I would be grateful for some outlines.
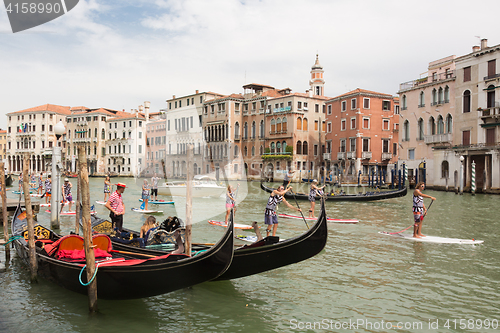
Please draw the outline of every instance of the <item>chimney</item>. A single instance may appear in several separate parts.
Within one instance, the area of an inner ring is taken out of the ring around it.
[[[473,52],[476,52],[480,50],[480,47],[478,46],[473,46],[472,49]]]
[[[177,96],[173,95],[172,99],[175,99],[176,97]]]
[[[148,121],[149,119],[149,115],[150,103],[149,101],[145,101],[144,103],[145,109],[145,120]]]
[[[199,90],[195,90],[195,93],[198,94],[199,92]]]
[[[486,47],[487,49],[487,39],[481,39],[481,50],[485,49]]]

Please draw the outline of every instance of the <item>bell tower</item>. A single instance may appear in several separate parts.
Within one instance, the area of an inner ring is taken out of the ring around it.
[[[312,91],[313,95],[325,96],[324,95],[324,85],[325,81],[323,77],[324,72],[323,68],[320,64],[318,58],[318,54],[316,54],[316,59],[315,63],[312,67],[310,72],[311,74],[311,78],[309,82],[311,91]]]

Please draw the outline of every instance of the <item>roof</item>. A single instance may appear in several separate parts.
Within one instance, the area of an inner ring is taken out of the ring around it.
[[[9,113],[6,114],[8,115],[13,114],[24,113],[35,112],[44,111],[53,112],[59,114],[66,115],[70,115],[71,113],[71,108],[68,106],[64,106],[49,104],[45,104],[43,105],[42,105],[26,109]]]
[[[358,88],[356,89],[338,96],[332,98],[328,98],[328,99],[333,100],[339,99],[350,96],[359,95],[378,95],[382,97],[393,98],[394,96],[390,94],[381,93],[367,90]]]

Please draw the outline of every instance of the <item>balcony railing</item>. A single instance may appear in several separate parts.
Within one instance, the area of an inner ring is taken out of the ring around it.
[[[495,116],[499,116],[500,114],[500,107],[496,106],[497,107],[492,107],[483,109],[479,109],[477,110],[482,112],[482,114],[481,118],[483,119]]]
[[[323,153],[323,159],[326,160],[331,160],[331,153]]]
[[[355,159],[356,157],[356,153],[355,151],[351,151],[346,153],[346,158],[349,159]]]
[[[340,160],[345,160],[346,153],[344,152],[338,152],[337,155],[337,159]]]
[[[400,91],[412,89],[419,86],[429,83],[433,82],[437,82],[450,79],[456,77],[456,73],[453,69],[453,71],[445,72],[431,76],[426,77],[410,81],[403,83],[400,84]]]
[[[484,77],[484,81],[490,80],[493,79],[500,77],[500,74],[495,74],[488,76]]]
[[[390,160],[392,158],[392,154],[391,153],[383,152],[382,155],[382,160]]]
[[[362,152],[362,159],[371,159],[372,157],[372,152],[370,151],[366,151],[368,152]]]
[[[240,135],[236,134],[234,136],[234,140],[236,141],[240,141],[241,138]]]
[[[426,144],[439,143],[447,143],[452,141],[452,135],[451,133],[448,133],[444,134],[430,135],[424,136],[424,141]]]

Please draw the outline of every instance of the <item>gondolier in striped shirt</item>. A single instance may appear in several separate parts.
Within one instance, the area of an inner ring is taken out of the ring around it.
[[[125,207],[123,202],[122,195],[126,187],[126,185],[122,183],[116,183],[117,188],[116,191],[112,194],[106,203],[105,207],[110,210],[110,217],[112,221],[113,227],[114,229],[118,229],[121,233],[123,225],[123,215],[125,211]]]
[[[302,210],[295,207],[288,203],[284,197],[285,193],[292,190],[292,186],[285,189],[282,184],[278,189],[272,191],[267,203],[265,210],[265,223],[267,226],[267,237],[271,232],[272,227],[272,236],[276,236],[277,226],[278,228],[278,222],[276,208],[277,210],[277,205],[283,202],[290,208],[300,212]]]

